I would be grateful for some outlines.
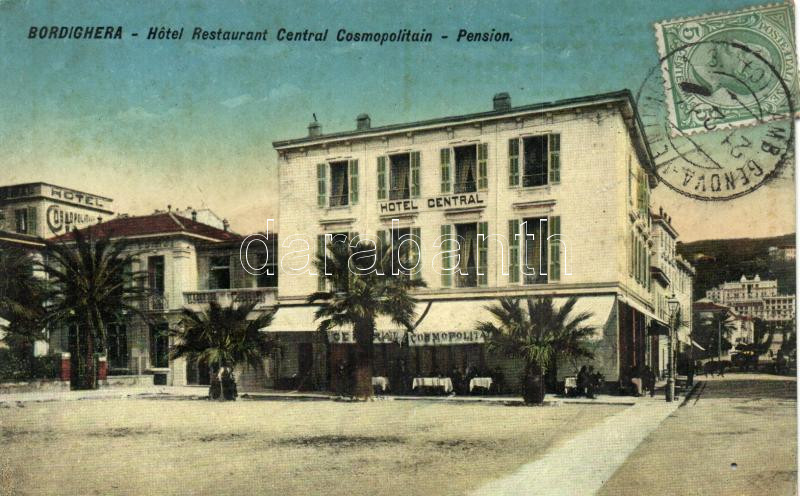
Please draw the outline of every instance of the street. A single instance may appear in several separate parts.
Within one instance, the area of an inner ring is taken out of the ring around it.
[[[701,383],[696,393],[683,408],[678,409],[642,442],[598,494],[605,495],[639,495],[646,486],[648,495],[797,495],[797,462],[796,451],[797,423],[796,378],[754,374],[729,374],[724,377],[700,377]]]

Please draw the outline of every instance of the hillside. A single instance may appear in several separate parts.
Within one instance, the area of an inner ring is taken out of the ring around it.
[[[795,294],[796,273],[794,260],[774,260],[767,255],[770,246],[795,245],[795,233],[775,237],[763,238],[749,238],[714,240],[705,240],[678,244],[678,252],[698,269],[694,285],[694,299],[703,298],[707,290],[724,282],[739,280],[743,274],[752,278],[756,273],[763,279],[777,279],[780,294]]]

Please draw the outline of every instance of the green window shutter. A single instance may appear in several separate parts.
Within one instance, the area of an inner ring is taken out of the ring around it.
[[[378,189],[377,196],[378,200],[385,200],[387,196],[387,189],[386,166],[386,156],[379,156],[377,159],[377,177]]]
[[[479,240],[477,244],[478,248],[478,286],[486,286],[488,283],[488,222],[479,222],[477,226],[478,228],[477,232],[479,236],[483,234],[483,238]]]
[[[450,150],[449,148],[444,148],[440,150],[441,176],[441,193],[449,193],[451,190],[451,183]]]
[[[558,237],[550,237],[550,265],[548,275],[549,282],[560,281],[561,261],[561,253],[560,255],[561,244]],[[549,231],[549,236],[556,236],[561,234],[560,221],[560,216],[551,216],[548,221]]]
[[[447,270],[452,268],[450,254],[448,254],[442,258],[442,269],[441,283],[442,287],[450,287],[452,284],[452,275],[451,271]],[[441,236],[445,237],[442,244],[443,252],[448,252],[451,248],[451,227],[448,223],[441,225]]]
[[[317,165],[318,193],[318,206],[322,208],[326,207],[327,203],[326,198],[327,189],[326,184],[327,168],[327,164],[321,163]]]
[[[549,183],[560,183],[560,134],[552,134],[548,136],[549,142]]]
[[[510,245],[509,255],[510,259],[509,264],[509,283],[519,283],[520,279],[520,241],[518,236],[520,228],[520,221],[517,219],[512,219],[508,221],[509,229],[509,247]]]
[[[488,143],[482,143],[478,145],[478,190],[488,190]]]
[[[389,240],[388,235],[389,231],[385,230],[377,230],[377,256],[380,257],[383,252],[382,250],[389,246]]]
[[[358,166],[358,160],[349,160],[350,192],[350,204],[354,205],[358,204],[359,195]]]
[[[326,248],[325,247],[325,235],[323,234],[317,236],[317,257],[325,255]],[[318,276],[318,281],[317,287],[318,291],[324,291],[326,287],[325,280],[322,268],[318,268],[319,275]]]
[[[629,276],[633,278],[634,272],[634,242],[635,238],[633,234],[631,235],[629,246]]]
[[[509,140],[509,186],[518,186],[520,177],[519,176],[519,138],[514,138]]]
[[[410,163],[411,185],[411,198],[420,198],[420,151],[410,153]]]
[[[37,207],[28,207],[27,217],[28,215],[27,224],[27,233],[32,235],[36,235],[38,227],[37,211]]]
[[[412,244],[411,255],[411,265],[417,265],[417,269],[412,275],[412,279],[421,279],[422,273],[422,263],[420,258],[421,256],[420,250],[417,249],[417,246]],[[411,233],[412,237],[421,248],[422,244],[421,237],[421,229],[417,227],[411,227]],[[419,260],[419,265],[416,264]]]

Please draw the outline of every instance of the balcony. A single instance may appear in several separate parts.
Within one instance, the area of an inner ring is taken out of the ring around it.
[[[141,311],[150,312],[156,312],[163,311],[169,308],[166,299],[164,295],[152,294],[154,295],[147,295],[143,297],[139,298],[138,303]]]
[[[271,305],[275,303],[276,299],[277,288],[243,288],[239,289],[211,290],[206,290],[187,292],[183,293],[185,305],[190,306],[206,305],[211,302],[215,302],[223,306],[228,306],[232,304],[244,304]]]

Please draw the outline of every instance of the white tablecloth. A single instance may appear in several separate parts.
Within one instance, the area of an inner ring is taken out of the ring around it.
[[[372,385],[373,387],[377,387],[381,389],[381,391],[385,392],[389,387],[389,382],[387,378],[386,377],[376,376],[377,377],[372,377]]]
[[[413,379],[412,385],[412,389],[416,389],[419,387],[439,387],[443,388],[444,392],[448,393],[453,391],[453,386],[451,378],[425,377],[418,377]]]
[[[469,391],[472,392],[475,387],[482,387],[488,390],[492,384],[492,378],[488,377],[475,377],[470,380],[469,385]]]

